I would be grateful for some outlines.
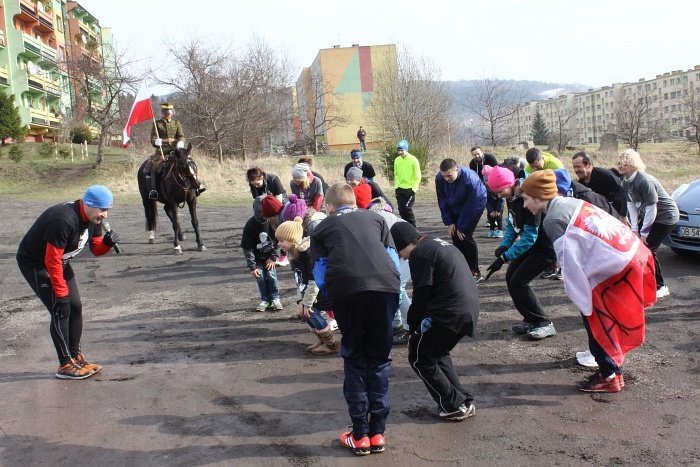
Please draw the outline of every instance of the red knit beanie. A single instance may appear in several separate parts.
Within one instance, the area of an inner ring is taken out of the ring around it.
[[[262,201],[261,211],[264,218],[269,219],[274,217],[280,214],[283,209],[283,205],[281,201],[272,195],[267,195]]]

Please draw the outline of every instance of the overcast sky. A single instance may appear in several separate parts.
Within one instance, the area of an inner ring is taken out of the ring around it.
[[[513,0],[409,1],[377,0],[370,1],[214,0],[170,0],[166,2],[147,0],[80,0],[80,4],[100,20],[101,26],[112,28],[117,48],[137,58],[162,64],[168,59],[162,42],[176,43],[190,36],[230,42],[235,46],[242,46],[255,34],[285,53],[301,68],[310,65],[320,49],[335,46],[394,44],[406,47],[415,54],[429,57],[441,68],[445,81],[493,77],[582,84],[598,87],[612,83],[654,78],[656,74],[700,65],[700,50],[697,21],[700,16],[700,2],[696,0],[589,0],[579,1]]]

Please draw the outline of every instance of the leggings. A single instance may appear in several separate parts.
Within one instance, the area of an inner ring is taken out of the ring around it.
[[[60,365],[64,365],[81,352],[80,344],[83,326],[82,311],[82,303],[74,273],[70,264],[64,265],[63,274],[69,289],[70,313],[64,316],[59,315],[52,311],[55,295],[47,270],[43,266],[37,267],[22,261],[18,257],[18,266],[26,281],[51,314],[50,325],[50,334],[55,347]]]

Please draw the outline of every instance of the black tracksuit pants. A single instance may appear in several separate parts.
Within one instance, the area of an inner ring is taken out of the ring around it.
[[[60,316],[52,311],[55,295],[47,270],[43,267],[38,267],[25,263],[18,259],[18,266],[27,282],[51,314],[50,327],[50,334],[55,347],[60,365],[64,365],[73,357],[81,353],[80,345],[83,327],[82,304],[76,279],[70,264],[65,265],[63,270],[64,278],[69,289],[70,313],[64,316]]]
[[[424,383],[430,394],[438,405],[440,410],[448,413],[456,411],[463,404],[469,406],[473,400],[473,396],[462,386],[451,359],[450,352],[463,336],[467,335],[466,328],[457,333],[434,323],[432,328],[423,333],[418,330],[409,337],[410,348],[408,355],[409,362],[411,366]]]
[[[535,327],[545,326],[551,323],[551,320],[539,301],[530,283],[555,262],[556,258],[552,258],[537,252],[532,252],[528,251],[519,257],[510,261],[508,267],[506,274],[506,280],[509,293],[517,310],[523,317],[524,321],[531,324]]]

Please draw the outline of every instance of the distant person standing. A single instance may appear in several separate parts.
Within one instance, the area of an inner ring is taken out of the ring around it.
[[[394,159],[395,194],[400,215],[403,219],[415,226],[416,225],[415,218],[412,208],[415,201],[415,196],[421,181],[422,177],[419,160],[408,152],[409,144],[407,140],[400,140],[397,145],[398,156]]]
[[[578,182],[584,186],[589,188],[594,192],[605,197],[612,205],[615,210],[623,219],[627,217],[627,206],[625,192],[620,179],[610,170],[603,168],[593,166],[592,160],[588,154],[584,152],[579,152],[572,157],[573,169],[578,178]]]
[[[458,165],[453,159],[444,159],[440,165],[440,171],[435,178],[435,184],[439,207],[443,222],[448,228],[453,244],[464,256],[469,266],[472,275],[477,283],[483,281],[478,264],[478,249],[473,234],[481,218],[486,202],[486,188],[474,171]]]
[[[360,147],[361,151],[366,151],[366,137],[367,133],[364,129],[363,126],[360,126],[357,135],[358,141],[359,139]]]
[[[487,191],[486,209],[487,211],[487,219],[489,223],[489,229],[488,238],[503,238],[502,217],[504,200],[500,198],[486,186],[483,170],[484,166],[496,167],[499,164],[495,156],[491,154],[485,154],[479,146],[475,146],[471,148],[471,153],[473,157],[469,164],[469,168],[478,174],[479,178],[486,187]]]

